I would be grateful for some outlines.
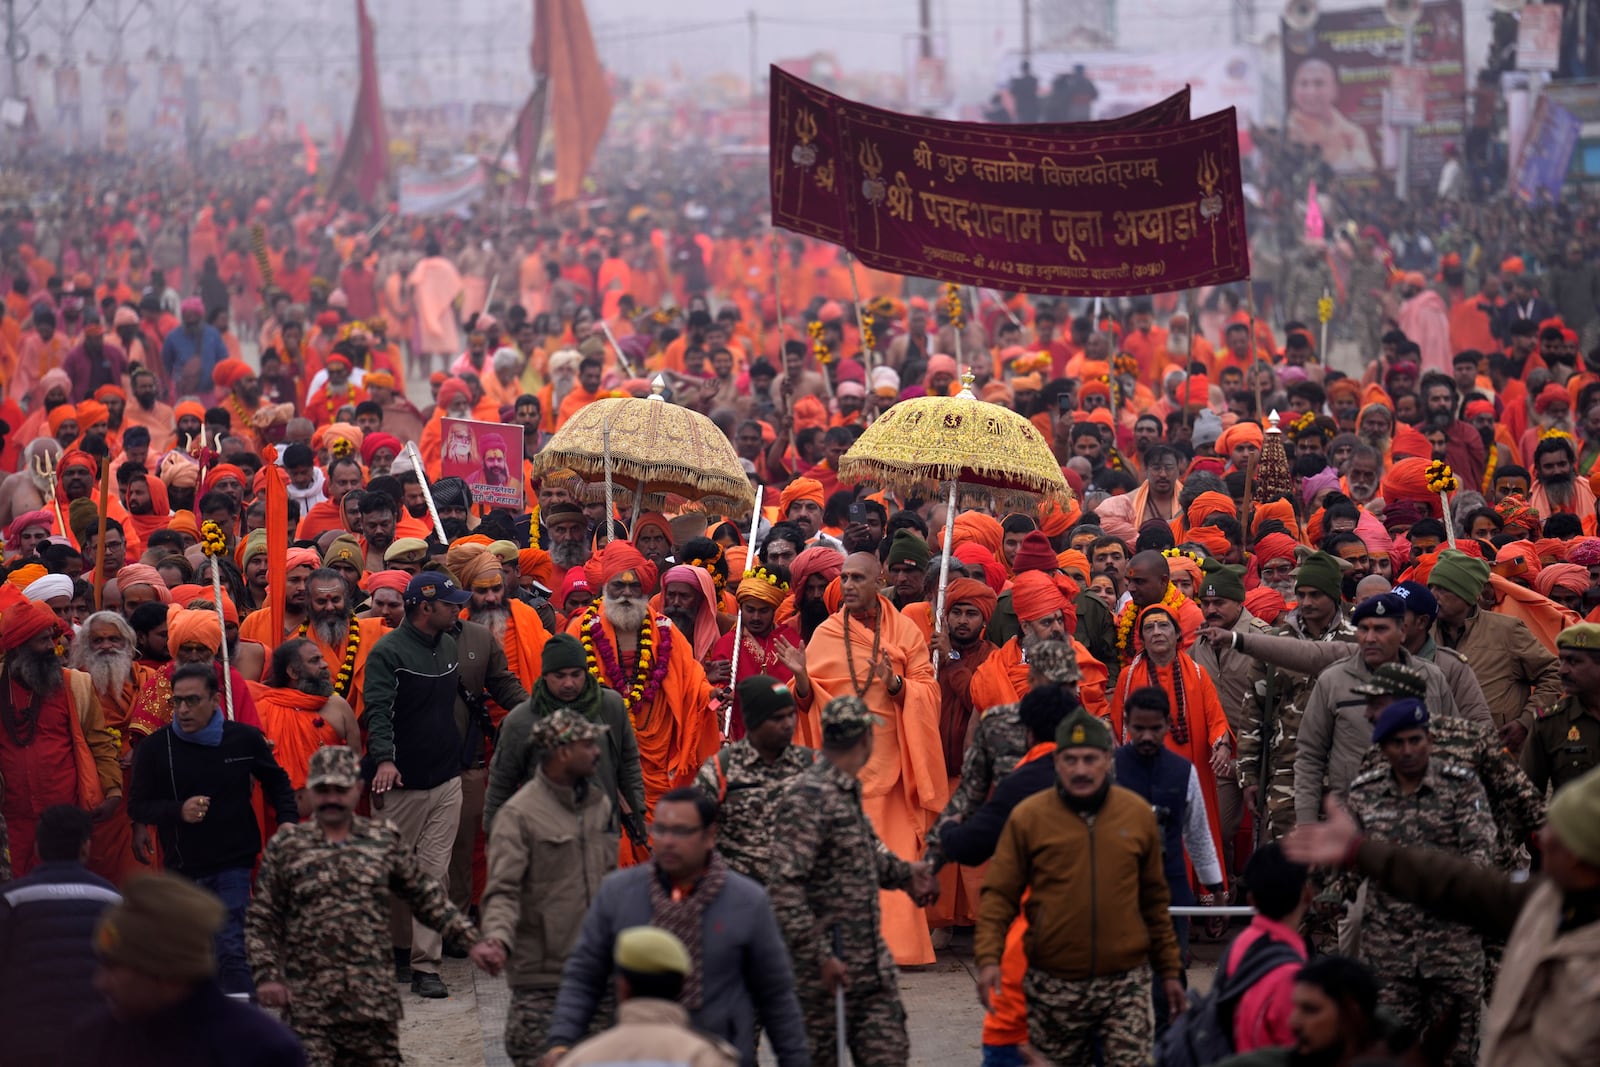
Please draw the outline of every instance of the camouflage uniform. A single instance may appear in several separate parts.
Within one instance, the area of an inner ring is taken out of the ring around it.
[[[694,784],[719,801],[720,809],[717,848],[731,869],[766,885],[773,857],[774,820],[773,812],[785,783],[807,769],[816,759],[815,751],[792,743],[775,762],[767,763],[747,739],[732,743],[707,760],[698,773]]]
[[[353,815],[347,839],[330,842],[315,821],[281,826],[264,850],[254,894],[247,913],[246,943],[257,986],[271,982],[286,984],[292,995],[286,1018],[301,1037],[310,1067],[400,1064],[396,1024],[402,1009],[393,981],[393,953],[387,924],[391,892],[407,901],[418,919],[461,943],[475,943],[479,936],[473,924],[450,903],[445,886],[422,873],[393,825]],[[338,773],[359,781],[355,753],[343,746],[322,749],[312,760],[308,785],[317,783],[322,764],[339,762]]]
[[[1369,880],[1362,923],[1360,957],[1374,970],[1382,988],[1382,1002],[1407,1026],[1420,1031],[1452,1011],[1460,1013],[1460,1032],[1450,1063],[1467,1067],[1475,1062],[1484,960],[1482,938],[1470,927],[1433,917],[1420,907],[1387,894]],[[1370,836],[1386,842],[1447,850],[1488,866],[1494,858],[1496,835],[1485,790],[1472,769],[1445,761],[1435,753],[1416,792],[1404,796],[1388,765],[1359,774],[1352,782],[1348,798],[1350,810]]]
[[[1036,1048],[1049,1053],[1056,1064],[1095,1063],[1091,1046],[1097,1038],[1106,1064],[1145,1063],[1151,1043],[1150,997],[1153,981],[1150,965],[1142,964],[1126,971],[1083,980],[1064,980],[1030,966],[1022,983],[1028,1011],[1029,1040]],[[1142,1005],[1142,1011],[1128,1009],[1130,1005]]]
[[[912,865],[889,850],[877,836],[862,807],[860,781],[823,757],[786,782],[774,810],[773,824],[784,827],[784,845],[770,869],[769,897],[793,960],[797,991],[810,1042],[812,1067],[838,1067],[834,998],[824,991],[819,973],[824,962],[834,955],[834,930],[839,931],[839,958],[846,964],[849,986],[845,995],[847,1042],[856,1067],[903,1067],[910,1055],[905,1012],[899,996],[896,965],[880,930],[879,889],[908,889],[912,881]],[[859,698],[843,697],[830,701],[823,714],[824,734],[851,723],[870,729],[875,718]]]
[[[1258,837],[1278,841],[1295,826],[1294,787],[1294,765],[1297,753],[1296,739],[1305,708],[1316,681],[1314,676],[1293,672],[1254,660],[1250,666],[1248,694],[1241,709],[1243,722],[1238,734],[1238,771],[1241,788],[1261,785],[1265,760],[1266,784],[1259,802],[1265,809],[1264,833],[1258,832]],[[1282,626],[1269,631],[1274,635],[1321,641],[1354,641],[1355,629],[1342,617],[1321,637],[1311,637],[1295,612],[1289,613]],[[1267,742],[1263,745],[1263,722],[1269,725]]]

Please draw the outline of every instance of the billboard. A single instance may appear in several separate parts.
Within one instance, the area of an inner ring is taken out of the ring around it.
[[[459,477],[468,483],[474,503],[493,508],[506,508],[521,512],[524,506],[522,467],[524,429],[520,425],[482,422],[444,417],[441,421],[441,475]]]
[[[1324,160],[1340,176],[1373,176],[1394,169],[1398,158],[1397,132],[1384,120],[1391,91],[1391,72],[1404,66],[1405,30],[1390,23],[1382,7],[1320,13],[1312,27],[1300,30],[1283,24],[1286,131],[1291,142],[1320,148]],[[1415,188],[1429,187],[1437,180],[1447,143],[1460,145],[1465,131],[1467,89],[1461,0],[1425,3],[1413,31],[1412,71],[1402,76],[1406,109],[1415,112],[1417,80],[1422,81],[1424,113],[1412,130],[1410,179]]]

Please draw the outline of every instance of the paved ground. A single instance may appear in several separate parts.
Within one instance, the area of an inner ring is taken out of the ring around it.
[[[404,991],[405,1018],[401,1024],[401,1047],[408,1063],[473,1067],[507,1067],[502,1038],[509,995],[504,981],[476,973],[466,961],[445,959],[442,975],[452,994],[447,1000],[425,1001]],[[950,951],[940,953],[937,965],[901,971],[901,989],[908,1016],[913,1067],[975,1067],[981,1060],[980,1042],[983,1013],[976,996],[970,937],[959,937]],[[1191,987],[1209,988],[1217,946],[1197,944],[1190,974]],[[763,1063],[772,1063],[770,1055],[763,1055]]]

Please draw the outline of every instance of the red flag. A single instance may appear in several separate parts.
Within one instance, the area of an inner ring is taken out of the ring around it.
[[[538,85],[520,111],[511,135],[511,144],[517,156],[519,174],[513,187],[513,204],[520,206],[526,204],[532,183],[538,169],[538,151],[543,136],[548,93],[548,78],[541,77]]]
[[[547,75],[556,161],[555,203],[575,201],[581,191],[582,181],[592,163],[609,118],[612,104],[605,72],[601,66],[582,0],[536,0],[532,64],[536,73]]]
[[[315,143],[311,137],[304,122],[300,122],[298,126],[298,133],[302,143],[305,160],[305,170],[308,175],[315,176],[318,170],[319,154]]]
[[[386,191],[389,166],[387,134],[380,93],[375,51],[374,26],[367,14],[365,0],[356,0],[359,40],[360,82],[348,138],[330,184],[328,194],[331,199],[346,190],[354,190],[363,202],[372,202],[380,192]]]

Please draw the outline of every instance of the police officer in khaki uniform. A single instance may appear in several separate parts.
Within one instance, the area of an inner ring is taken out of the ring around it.
[[[1542,796],[1548,786],[1558,789],[1600,764],[1600,624],[1582,623],[1564,629],[1556,638],[1560,677],[1566,695],[1552,707],[1540,710],[1520,755],[1520,764]]]

